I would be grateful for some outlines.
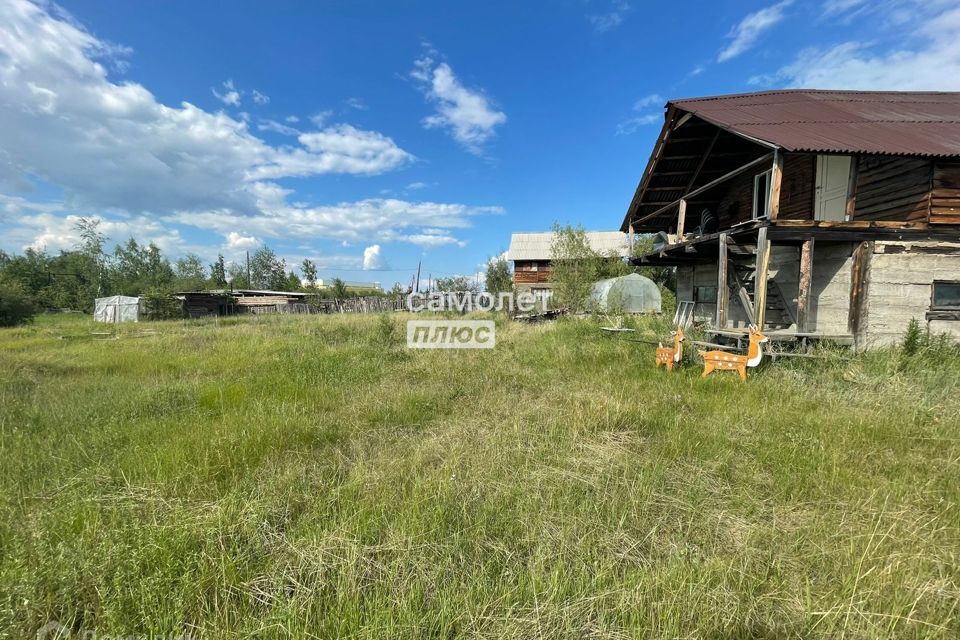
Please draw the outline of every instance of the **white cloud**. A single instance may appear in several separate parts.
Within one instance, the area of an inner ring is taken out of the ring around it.
[[[241,234],[235,231],[231,231],[226,235],[225,242],[227,248],[233,250],[244,250],[253,248],[258,246],[262,243],[255,237]]]
[[[654,93],[642,97],[635,101],[632,110],[638,114],[625,119],[618,124],[616,131],[617,135],[629,135],[635,132],[642,127],[658,123],[662,123],[663,117],[662,109],[655,111],[649,111],[655,107],[661,107],[665,102],[664,98],[658,94]]]
[[[169,217],[170,221],[226,235],[240,228],[247,234],[262,238],[294,239],[318,238],[357,242],[373,239],[382,242],[409,242],[420,245],[454,244],[460,242],[451,231],[471,226],[471,218],[481,215],[501,214],[504,210],[498,207],[470,207],[465,205],[428,202],[413,202],[395,199],[370,199],[325,206],[291,206],[284,203],[282,193],[266,192],[261,203],[262,214],[246,215],[227,210],[177,214]]]
[[[309,120],[317,127],[323,127],[326,122],[334,112],[331,110],[324,110],[316,113],[309,117]]]
[[[223,83],[223,89],[222,93],[215,88],[211,89],[213,95],[226,105],[231,106],[239,106],[241,101],[240,98],[240,94],[235,88],[232,80],[228,80]]]
[[[776,4],[747,15],[737,26],[733,28],[728,36],[733,41],[721,51],[718,57],[719,62],[727,61],[741,54],[751,48],[762,34],[780,22],[784,16],[785,9],[792,4],[792,0],[784,0]]]
[[[346,100],[345,104],[350,108],[361,111],[367,111],[369,108],[361,98],[355,97],[351,97]]]
[[[405,188],[410,191],[416,190],[420,190],[429,187],[428,183],[420,181],[409,183]]]
[[[662,106],[665,102],[664,98],[660,95],[655,93],[642,97],[635,101],[633,108],[635,111],[639,111],[651,106]]]
[[[480,91],[468,89],[462,85],[449,65],[444,62],[438,63],[428,54],[416,60],[414,69],[410,74],[430,102],[435,105],[436,112],[423,120],[423,125],[427,128],[439,128],[448,129],[453,137],[470,152],[478,155],[482,153],[484,145],[494,136],[496,127],[506,122],[507,118],[506,114],[495,109],[485,95]]]
[[[953,8],[931,16],[921,16],[903,28],[905,37],[899,39],[897,48],[879,51],[867,43],[855,41],[846,42],[822,49],[810,48],[800,52],[793,61],[773,74],[751,78],[753,84],[785,84],[792,87],[804,87],[873,90],[921,90],[960,91],[960,18],[960,8]]]
[[[97,59],[110,47],[73,23],[54,16],[41,7],[23,0],[0,2],[0,169],[0,179],[7,185],[39,179],[62,188],[71,207],[156,214],[223,209],[255,214],[262,180],[333,173],[373,174],[396,169],[413,158],[384,135],[341,125],[320,132],[297,145],[275,147],[252,135],[246,123],[222,113],[210,113],[185,101],[176,107],[161,105],[145,87],[133,82],[113,82]]]
[[[285,122],[293,124],[297,123],[301,120],[298,116],[294,115],[290,115],[285,118]]]
[[[365,248],[363,254],[362,266],[363,270],[378,270],[388,268],[386,263],[381,254],[381,248],[379,244],[375,244]]]
[[[589,15],[588,19],[596,32],[600,33],[605,32],[613,29],[619,26],[623,21],[625,13],[630,10],[631,6],[626,2],[622,0],[613,0],[610,12]]]
[[[254,102],[259,105],[264,105],[270,103],[270,97],[255,89],[251,93]]]
[[[263,131],[269,131],[289,136],[298,136],[301,132],[300,130],[285,124],[270,119],[266,119],[259,122],[257,126],[258,130]]]

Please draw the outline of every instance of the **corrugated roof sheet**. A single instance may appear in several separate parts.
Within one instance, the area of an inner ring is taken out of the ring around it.
[[[553,237],[553,232],[539,232],[537,233],[512,233],[507,259],[512,261],[521,260],[551,260],[550,248]],[[618,231],[612,232],[586,232],[587,239],[592,249],[603,255],[614,253],[619,256],[626,258],[629,254],[627,235]]]
[[[670,101],[672,105],[728,130],[763,141],[790,151],[830,153],[867,153],[939,157],[960,155],[960,92],[871,92],[807,90],[799,89]]]

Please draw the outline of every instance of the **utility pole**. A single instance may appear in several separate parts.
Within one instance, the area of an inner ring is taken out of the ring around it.
[[[416,277],[416,286],[415,290],[418,294],[420,291],[419,287],[420,281],[421,261],[418,261],[418,267]]]
[[[251,275],[250,266],[250,262],[249,249],[246,252],[246,261],[247,283],[247,287],[252,289]]]
[[[428,278],[427,285],[428,293],[432,292],[432,274],[428,274]]]

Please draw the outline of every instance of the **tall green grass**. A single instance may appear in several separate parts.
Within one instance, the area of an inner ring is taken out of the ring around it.
[[[593,320],[526,326],[498,320],[497,348],[487,351],[411,351],[404,348],[403,315],[338,317],[271,317],[119,326],[115,335],[94,336],[86,319],[45,318],[32,327],[0,331],[0,637],[25,638],[53,618],[79,632],[216,637],[418,638],[437,637],[610,638],[959,637],[960,555],[960,365],[950,347],[920,349],[907,357],[895,350],[781,362],[752,373],[748,384],[721,374],[702,381],[695,361],[668,375],[653,368],[653,346],[601,333]],[[666,327],[641,321],[639,336],[660,336]]]

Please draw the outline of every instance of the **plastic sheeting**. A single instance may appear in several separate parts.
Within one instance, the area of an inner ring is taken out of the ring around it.
[[[659,288],[652,280],[638,274],[630,274],[625,276],[598,281],[594,286],[591,295],[591,300],[598,311],[614,311],[628,313],[661,313],[661,296]]]
[[[98,298],[95,301],[94,320],[99,322],[112,323],[126,322],[130,321],[134,322],[138,321],[139,317],[140,300],[138,297],[118,296],[110,296],[112,297]]]

